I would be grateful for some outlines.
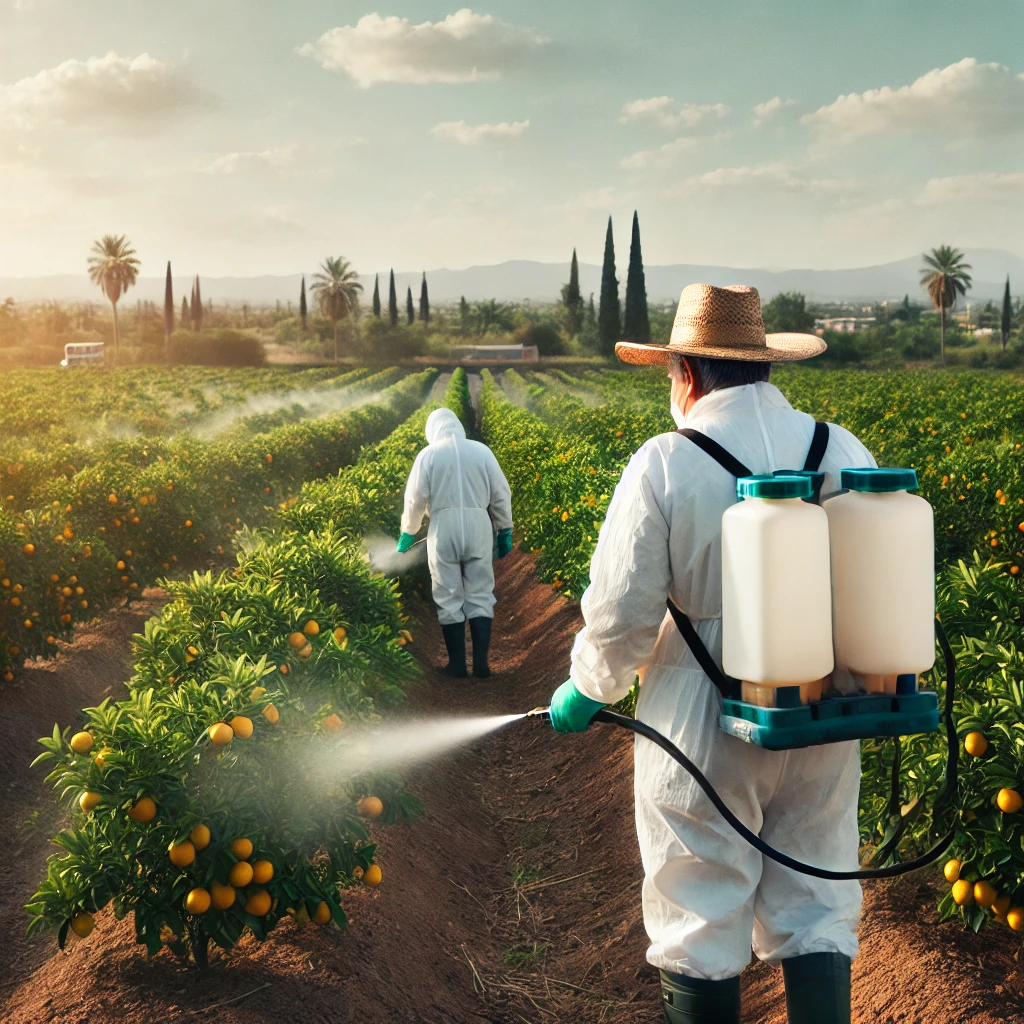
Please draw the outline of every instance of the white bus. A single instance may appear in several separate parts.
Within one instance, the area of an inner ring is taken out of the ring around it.
[[[67,343],[64,348],[65,358],[61,362],[61,366],[68,367],[80,365],[103,365],[105,361],[105,349],[103,341],[94,343]]]

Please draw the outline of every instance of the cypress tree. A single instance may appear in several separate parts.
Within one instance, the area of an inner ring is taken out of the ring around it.
[[[389,318],[391,326],[394,327],[398,325],[398,313],[397,296],[393,268],[390,273],[389,308]]]
[[[413,302],[413,298],[411,290],[411,285],[407,289],[407,300],[406,304],[407,320],[408,324],[413,324],[415,320],[415,311]]]
[[[627,340],[647,344],[650,340],[650,332],[644,271],[643,266],[637,211],[634,211],[629,262],[627,277],[623,337]]]
[[[201,330],[204,316],[204,310],[201,295],[200,279],[197,273],[195,278],[192,307],[191,308],[191,314],[194,328],[197,332]]]
[[[380,318],[381,314],[381,306],[379,286],[379,273],[375,277],[375,283],[372,302],[372,310],[375,317]]]
[[[174,328],[174,313],[173,288],[171,264],[169,260],[167,264],[165,287],[164,314],[166,352],[169,357],[170,350],[170,338]]]
[[[580,339],[584,346],[592,350],[597,350],[599,346],[599,331],[593,292],[589,297],[589,301],[585,309],[580,335]]]
[[[423,273],[419,303],[419,314],[420,320],[426,323],[430,321],[430,315],[428,293],[425,271]]]
[[[598,320],[600,350],[604,354],[613,356],[615,343],[621,338],[621,319],[620,304],[616,274],[614,247],[611,216],[609,217],[606,235],[602,273]]]
[[[301,330],[305,333],[308,329],[308,312],[306,292],[305,279],[303,274],[301,284],[299,306],[299,315],[301,323]]]
[[[1007,347],[1012,321],[1012,302],[1010,288],[1009,277],[1007,277],[1004,293],[1001,317],[1001,338],[1003,351]]]
[[[577,254],[574,247],[571,261],[569,282],[563,292],[563,300],[567,313],[567,325],[570,336],[578,336],[582,329],[584,310],[584,306],[579,286],[579,274]]]
[[[188,329],[190,326],[190,308],[187,297],[183,296],[181,310],[181,321],[182,329]]]
[[[463,335],[467,334],[469,313],[469,307],[464,295],[460,299],[459,311],[460,315],[460,330]]]

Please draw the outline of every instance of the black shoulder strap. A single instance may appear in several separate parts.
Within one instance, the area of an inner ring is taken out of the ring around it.
[[[701,432],[691,428],[681,428],[676,432],[688,439],[717,462],[732,475],[738,478],[752,475],[751,471],[730,453],[715,441]]]
[[[803,467],[805,471],[817,472],[828,445],[829,439],[829,425],[824,422],[816,422],[810,447]]]
[[[689,618],[668,598],[667,603],[668,609],[681,635],[703,671],[726,699],[739,696],[739,685],[738,681],[726,676],[714,661]]]

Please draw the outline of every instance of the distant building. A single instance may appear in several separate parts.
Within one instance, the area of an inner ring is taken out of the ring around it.
[[[507,345],[478,345],[454,346],[452,350],[455,358],[462,362],[503,362],[514,361],[535,362],[539,360],[539,354],[537,346],[526,346],[519,344]]]
[[[848,316],[820,319],[815,320],[815,328],[822,331],[827,330],[851,333],[874,326],[877,322],[875,317],[861,317]]]

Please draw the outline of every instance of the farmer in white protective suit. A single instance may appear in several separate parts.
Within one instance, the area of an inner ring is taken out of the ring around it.
[[[498,558],[508,554],[512,546],[511,491],[492,451],[482,443],[467,439],[464,427],[454,412],[444,407],[430,413],[424,430],[429,445],[416,456],[407,484],[398,551],[410,548],[426,514],[430,516],[427,545],[433,595],[448,654],[447,674],[459,678],[467,677],[465,624],[468,620],[473,643],[473,675],[480,679],[489,677],[488,653],[495,601],[492,557],[496,547]]]
[[[840,469],[875,466],[870,453],[847,431],[796,411],[768,380],[771,363],[816,356],[826,347],[815,335],[765,335],[757,290],[691,285],[683,291],[668,347],[620,342],[615,353],[627,363],[668,365],[673,417],[682,431],[653,437],[634,455],[618,483],[591,563],[591,584],[581,599],[585,626],[575,638],[570,679],[552,696],[551,722],[560,732],[586,729],[597,710],[625,697],[638,673],[642,681],[635,716],[668,737],[697,765],[740,819],[769,844],[803,861],[834,870],[858,869],[859,748],[855,741],[773,752],[731,737],[718,728],[723,699],[680,632],[695,625],[694,649],[702,645],[721,666],[721,522],[724,511],[736,502],[736,480],[729,454],[753,475],[784,469],[819,468],[825,475],[823,495],[838,491]],[[736,1024],[740,1019],[739,975],[752,956],[783,966],[790,1024],[848,1024],[850,1017],[850,964],[857,951],[856,927],[862,899],[858,881],[824,881],[783,868],[742,841],[680,765],[654,744],[640,737],[635,746],[636,823],[645,877],[642,896],[650,963],[661,970],[664,1016],[672,1024]],[[667,610],[668,598],[690,620],[678,626]]]

